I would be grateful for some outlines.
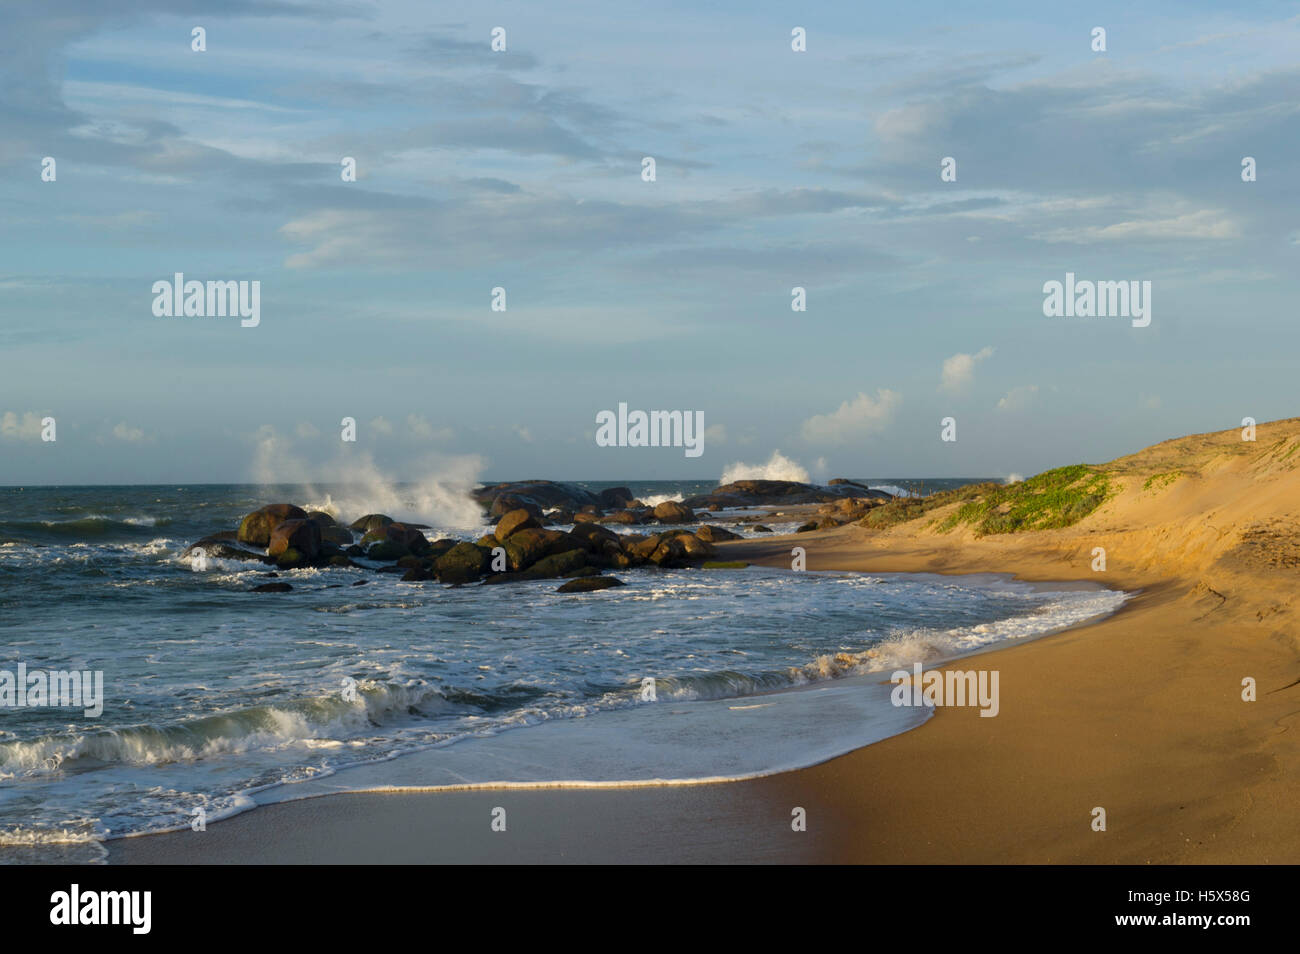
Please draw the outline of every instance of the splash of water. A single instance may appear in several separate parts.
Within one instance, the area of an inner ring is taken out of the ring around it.
[[[795,461],[782,455],[779,450],[774,450],[766,464],[752,465],[741,462],[736,462],[725,468],[721,478],[721,484],[726,484],[741,480],[754,480],[758,479],[794,481],[808,483],[810,479],[808,471]]]
[[[313,468],[292,452],[291,441],[267,427],[259,437],[252,471],[262,485],[289,484],[302,486],[308,498],[303,506],[351,519],[369,513],[384,513],[400,521],[424,523],[443,528],[476,528],[483,523],[482,510],[469,494],[479,483],[486,461],[478,455],[430,456],[416,462],[416,472],[422,475],[412,480],[401,480],[380,470],[370,453],[348,448],[335,460]]]

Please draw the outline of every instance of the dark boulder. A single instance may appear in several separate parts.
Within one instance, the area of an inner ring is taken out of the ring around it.
[[[252,588],[250,592],[267,593],[291,592],[293,588],[290,584],[281,582],[271,583],[262,584]]]
[[[529,509],[524,503],[530,503],[538,509],[534,516],[541,517],[544,510],[560,508],[576,512],[589,505],[600,506],[600,498],[586,489],[573,484],[542,480],[528,480],[487,485],[473,492],[473,497],[495,517],[519,506]],[[503,497],[512,497],[524,502],[501,508],[498,500]]]
[[[682,503],[671,501],[666,501],[657,505],[653,510],[653,514],[656,519],[665,523],[681,524],[694,522],[696,518],[692,509]]]
[[[705,525],[696,530],[696,536],[705,541],[712,543],[724,541],[742,539],[741,535],[721,527],[714,525]]]
[[[233,530],[202,538],[182,552],[182,558],[198,559],[200,550],[204,558],[249,561],[254,561],[268,564],[274,561],[263,553],[244,548],[232,541],[238,535]]]
[[[468,542],[460,542],[438,557],[434,565],[439,581],[452,584],[469,582],[481,576],[488,569],[490,558],[490,551]]]
[[[376,529],[380,529],[394,522],[392,518],[383,514],[370,514],[359,518],[350,524],[350,529],[360,532],[364,534]]]
[[[715,505],[726,507],[744,507],[824,503],[852,497],[890,499],[887,493],[844,482],[827,486],[821,486],[792,481],[774,480],[741,480],[717,487],[708,494],[690,497],[684,501],[685,505],[694,508],[709,508]]]
[[[624,509],[630,506],[635,499],[630,489],[626,487],[616,487],[605,489],[599,492],[598,496],[600,504],[604,509]]]
[[[596,591],[625,585],[622,581],[614,577],[604,576],[589,576],[570,580],[557,588],[556,593],[580,593]]]
[[[307,519],[289,519],[278,524],[272,533],[268,547],[268,556],[279,559],[288,549],[296,550],[302,560],[313,560],[321,553],[322,538],[319,525]]]
[[[508,512],[502,516],[495,529],[494,535],[499,542],[504,542],[514,533],[521,530],[541,527],[540,522],[527,510],[520,508]]]
[[[279,524],[287,520],[304,520],[307,512],[296,506],[288,504],[273,504],[261,508],[245,516],[241,522],[237,536],[238,541],[259,546],[268,546],[272,533]]]

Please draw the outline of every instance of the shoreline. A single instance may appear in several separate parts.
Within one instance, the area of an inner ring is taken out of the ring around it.
[[[267,806],[213,826],[209,832],[146,836],[107,843],[111,863],[402,862],[811,863],[1248,864],[1300,862],[1300,636],[1295,587],[1300,555],[1300,419],[1260,424],[1254,443],[1232,430],[1173,439],[1101,466],[1111,487],[1096,510],[1064,527],[984,534],[957,519],[963,498],[949,499],[899,521],[718,544],[719,558],[788,566],[793,546],[805,548],[807,570],[942,574],[1007,573],[1027,582],[1087,580],[1136,594],[1109,617],[1021,645],[1004,645],[984,655],[1000,672],[999,716],[981,719],[977,708],[936,708],[924,724],[813,766],[747,781],[660,788],[339,795]],[[508,831],[491,831],[490,812],[509,806]],[[806,831],[792,831],[792,811],[805,812]],[[1105,812],[1105,831],[1093,828],[1098,808]]]
[[[129,835],[103,842],[107,864],[228,863],[382,863],[386,861],[468,863],[492,860],[503,863],[651,861],[655,863],[736,861],[813,863],[835,859],[831,842],[811,837],[806,844],[791,844],[783,827],[755,826],[741,815],[727,822],[716,815],[736,815],[735,806],[771,800],[770,790],[784,791],[786,781],[850,758],[890,740],[911,735],[927,726],[943,710],[934,708],[927,719],[884,738],[798,768],[776,768],[742,776],[605,781],[498,782],[315,793],[263,804],[213,822],[211,830],[198,834],[185,830]],[[939,661],[925,668],[942,670],[974,655],[983,657],[1094,627],[1128,611],[1140,593],[1128,590],[1129,598],[1111,613],[1027,638],[1008,640]],[[511,818],[520,808],[545,830],[523,839],[511,837],[508,851],[483,823],[497,803],[509,800]],[[710,824],[734,839],[723,855],[683,848],[678,837],[687,818],[711,816]],[[1042,584],[1085,584],[1079,588],[1112,588],[1093,580],[1060,579],[1023,580],[1018,574],[984,569],[946,573],[924,570],[818,566],[809,570],[937,575],[988,576]],[[594,846],[618,844],[632,818],[655,820],[647,828],[675,833],[663,843],[644,841],[631,857]],[[764,551],[803,541],[813,533],[736,541],[729,545],[759,565],[781,565]],[[435,817],[447,824],[435,845],[423,838],[410,858],[400,854],[399,833],[426,824]],[[612,826],[605,832],[579,831],[567,820],[579,803]],[[745,700],[828,687],[842,680],[737,697]],[[856,678],[888,680],[886,670]],[[752,786],[754,791],[722,793],[736,786]],[[383,846],[372,856],[364,846]]]

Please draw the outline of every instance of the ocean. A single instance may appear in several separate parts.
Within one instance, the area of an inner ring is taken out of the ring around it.
[[[945,578],[916,574],[805,573],[763,568],[724,570],[639,568],[615,572],[628,585],[581,597],[558,595],[554,580],[495,586],[446,587],[353,568],[277,571],[292,593],[251,593],[271,567],[212,559],[198,571],[180,553],[204,535],[237,527],[241,516],[271,501],[329,510],[344,523],[371,511],[432,524],[429,536],[477,539],[491,527],[453,493],[397,486],[376,500],[363,486],[189,486],[0,488],[0,672],[103,672],[102,713],[45,705],[0,705],[0,862],[97,862],[106,839],[210,823],[263,803],[336,791],[510,784],[680,784],[757,775],[814,763],[920,724],[928,712],[889,704],[888,672],[1042,635],[1111,612],[1126,595],[1096,587],[1032,585],[997,576]],[[647,502],[708,492],[713,482],[577,482],[593,490],[623,484]],[[895,492],[927,492],[967,482],[894,478],[862,481]],[[775,532],[791,532],[797,520],[764,519]]]

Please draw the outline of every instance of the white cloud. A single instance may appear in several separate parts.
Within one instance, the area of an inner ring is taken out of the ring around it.
[[[1004,411],[1019,411],[1024,410],[1030,406],[1039,389],[1037,385],[1023,385],[1012,389],[998,402],[997,409]]]
[[[116,439],[131,443],[139,443],[145,440],[146,436],[143,430],[129,425],[125,422],[120,422],[112,428],[112,434]]]
[[[378,433],[388,436],[393,434],[394,429],[392,424],[385,418],[380,416],[373,419],[369,422],[369,426]]]
[[[1169,218],[1125,221],[1103,226],[1061,228],[1037,234],[1035,238],[1051,243],[1091,244],[1110,241],[1205,239],[1228,239],[1241,237],[1241,230],[1237,222],[1222,213],[1211,210],[1202,210]]]
[[[415,437],[427,440],[439,440],[448,439],[455,435],[451,427],[435,428],[424,416],[413,413],[407,416],[406,423],[407,427]]]
[[[894,391],[882,388],[877,391],[874,399],[861,391],[853,401],[846,401],[833,413],[810,417],[802,426],[802,435],[805,440],[814,443],[842,443],[883,430],[891,421],[895,410],[902,404],[902,395]]]
[[[296,427],[295,431],[298,437],[302,439],[311,439],[319,436],[320,432],[311,422],[300,422]]]
[[[7,411],[0,418],[0,436],[7,439],[28,440],[34,440],[39,438],[41,431],[41,417],[33,412],[24,412],[20,418],[15,412]]]
[[[994,352],[993,347],[985,347],[973,354],[958,353],[944,360],[941,375],[941,389],[954,392],[966,389],[973,381],[975,367],[977,363],[991,357]]]

